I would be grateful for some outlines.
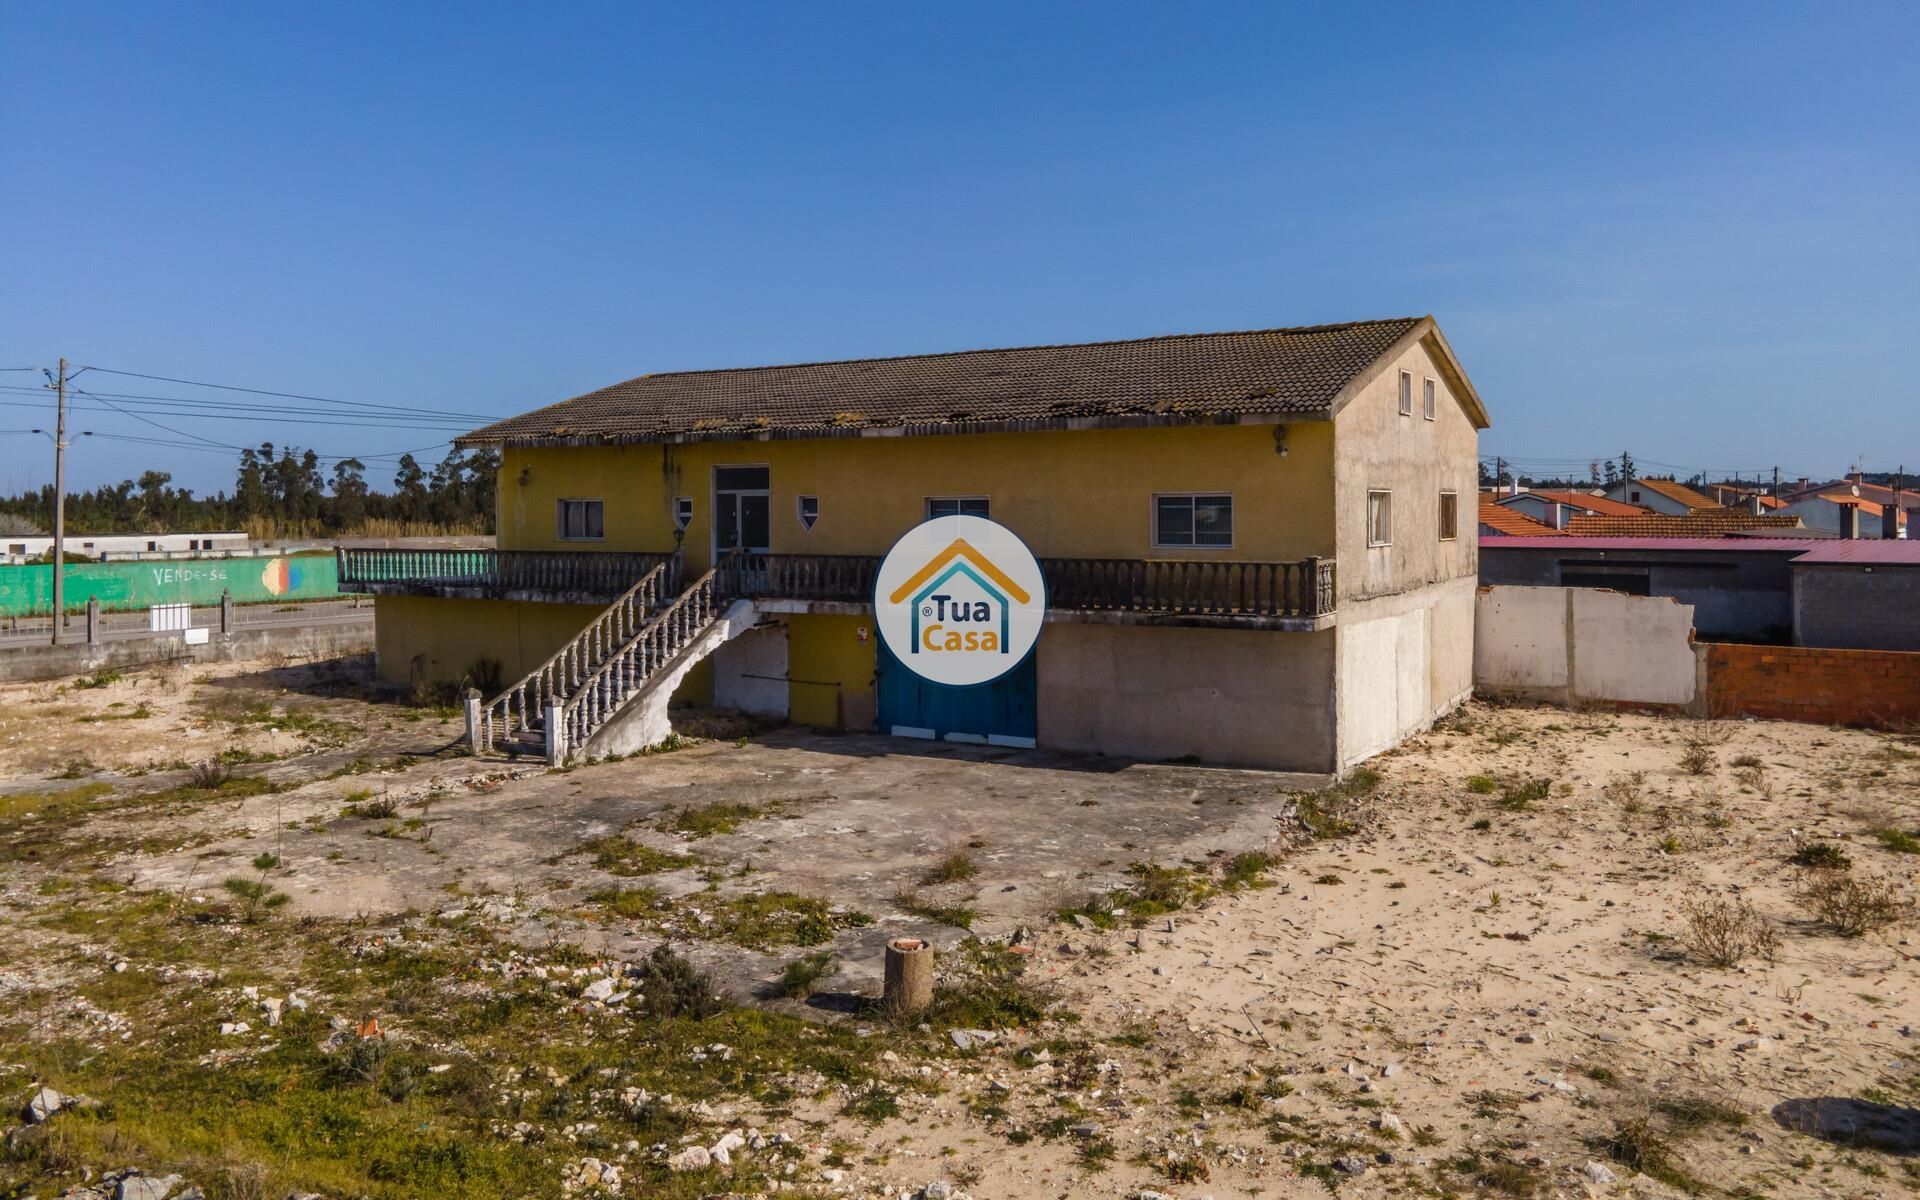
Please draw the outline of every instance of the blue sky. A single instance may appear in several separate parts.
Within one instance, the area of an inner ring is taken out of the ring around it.
[[[1481,448],[1542,466],[1631,450],[1641,464],[1811,474],[1920,465],[1920,400],[1910,348],[1920,301],[1920,10],[1908,5],[1767,6],[803,5],[19,5],[0,9],[1,367],[77,363],[377,404],[506,415],[647,371],[1436,314],[1495,415]],[[313,411],[286,425],[197,416],[149,416],[196,439],[371,455],[438,443],[442,429],[361,428],[369,409],[283,402]],[[230,455],[96,438],[75,450],[70,475],[82,487],[158,466],[201,490],[231,486]],[[0,435],[0,489],[46,480],[46,442]],[[80,429],[178,439],[105,407],[75,414]],[[93,373],[80,386],[117,395],[191,395],[179,387]],[[0,429],[44,424],[39,398],[0,391]]]

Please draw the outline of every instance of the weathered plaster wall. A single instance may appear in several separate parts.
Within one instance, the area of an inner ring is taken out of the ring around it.
[[[1037,700],[1038,746],[1152,761],[1189,757],[1212,764],[1324,772],[1334,769],[1333,687],[1334,632],[1290,633],[1052,623],[1038,642]]]
[[[712,666],[711,691],[712,703],[716,708],[731,709],[758,716],[784,720],[789,714],[787,674],[789,662],[787,626],[776,622],[762,625],[717,648],[710,659]]]
[[[1346,602],[1335,625],[1338,653],[1337,701],[1340,767],[1344,770],[1426,728],[1470,693],[1472,677],[1474,581],[1465,578],[1392,596]]]
[[[1499,587],[1480,590],[1476,616],[1475,685],[1486,692],[1570,703],[1585,701],[1689,707],[1699,698],[1699,672],[1692,639],[1693,608],[1664,597],[1637,597],[1600,589]]]
[[[771,479],[771,549],[781,553],[880,554],[921,519],[929,496],[988,496],[992,517],[1016,531],[1041,556],[1288,560],[1333,554],[1333,430],[1329,422],[1291,424],[906,437],[864,437],[654,446],[506,450],[499,476],[499,543],[502,549],[671,550],[673,497],[692,497],[695,511],[685,542],[690,569],[705,569],[711,551],[712,469],[719,465],[768,465]],[[1235,545],[1216,549],[1159,549],[1152,546],[1153,495],[1162,492],[1230,492],[1235,498]],[[556,501],[562,497],[604,500],[606,538],[599,542],[559,542],[556,537]],[[819,496],[820,517],[810,531],[797,519],[799,495]],[[1287,455],[1277,453],[1275,431],[1285,427]]]
[[[375,597],[377,673],[385,681],[406,686],[418,679],[437,682],[457,682],[479,656],[489,656],[501,661],[503,684],[517,680],[551,656],[605,609],[600,606],[402,596]]]
[[[872,616],[808,614],[789,617],[789,702],[792,721],[825,728],[864,730],[874,729],[877,713],[877,643]]]
[[[1339,604],[1344,612],[1349,601],[1385,595],[1477,574],[1477,429],[1449,387],[1425,344],[1416,343],[1384,361],[1380,370],[1353,396],[1335,419],[1335,501]],[[1377,488],[1392,491],[1392,544],[1368,547],[1367,494]],[[1444,542],[1439,536],[1440,493],[1445,489],[1456,493],[1458,537]],[[1414,376],[1413,414],[1403,417],[1398,410],[1398,375],[1403,368]],[[1421,384],[1430,377],[1437,384],[1436,420],[1424,419]]]

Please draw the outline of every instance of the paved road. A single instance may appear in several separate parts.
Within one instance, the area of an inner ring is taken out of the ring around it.
[[[236,609],[236,631],[272,627],[316,627],[373,623],[374,610],[371,602],[363,601],[356,607],[352,601],[340,600],[281,606],[269,605],[244,606]],[[0,649],[50,644],[52,624],[45,618],[0,624]],[[144,612],[103,614],[101,641],[124,641],[152,637],[148,614]],[[216,606],[192,610],[192,626],[218,630],[220,611]],[[66,627],[67,641],[75,643],[85,642],[86,623],[83,615],[70,617]]]

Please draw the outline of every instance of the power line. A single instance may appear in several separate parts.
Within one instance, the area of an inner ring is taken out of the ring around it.
[[[117,370],[95,366],[87,368],[109,374],[198,387],[288,399],[302,400],[335,405],[377,409],[392,409],[398,407],[371,402],[343,400],[313,395],[270,390],[184,379],[153,374]],[[493,418],[473,413],[434,409],[418,409],[414,411],[465,419],[493,420]]]

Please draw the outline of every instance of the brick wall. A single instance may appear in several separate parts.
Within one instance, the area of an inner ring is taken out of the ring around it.
[[[1843,650],[1716,643],[1707,645],[1707,705],[1710,716],[1772,718],[1815,723],[1887,728],[1920,725],[1920,652]]]

